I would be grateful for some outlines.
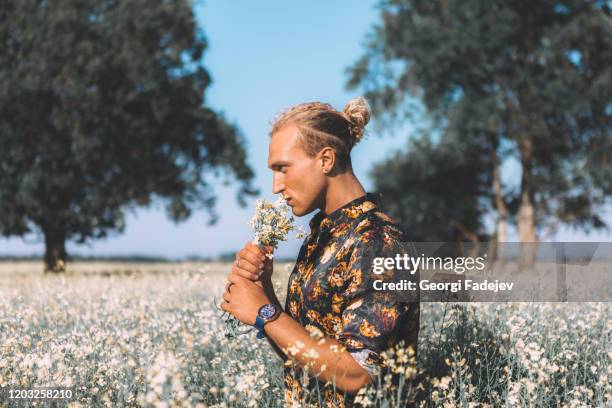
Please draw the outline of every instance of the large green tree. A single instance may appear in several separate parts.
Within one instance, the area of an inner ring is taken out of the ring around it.
[[[157,199],[166,203],[169,216],[176,221],[186,219],[195,208],[206,208],[212,222],[215,218],[213,207],[215,199],[210,177],[216,174],[236,178],[239,184],[238,198],[242,202],[245,194],[255,193],[250,184],[254,174],[247,164],[242,137],[236,128],[205,104],[205,90],[212,82],[201,61],[207,42],[197,27],[189,0],[123,0],[3,0],[0,7],[0,234],[19,236],[33,232],[42,234],[46,245],[45,260],[48,270],[59,270],[66,258],[65,241],[83,242],[124,229],[124,212],[130,207],[148,204]]]
[[[362,88],[373,105],[374,112],[379,118],[403,121],[409,117],[411,100],[420,100],[439,131],[439,144],[448,137],[471,146],[474,140],[482,139],[481,154],[472,156],[472,160],[483,158],[491,177],[480,178],[487,183],[491,209],[498,214],[497,232],[504,239],[505,221],[514,215],[521,242],[535,242],[548,230],[554,230],[560,223],[586,229],[605,227],[600,215],[612,191],[612,36],[612,18],[608,1],[580,0],[549,1],[505,0],[388,0],[380,2],[381,20],[370,33],[366,52],[350,69],[349,86]],[[502,184],[500,167],[510,158],[514,158],[520,167],[518,189]],[[406,194],[412,194],[412,185],[402,182],[404,175],[399,171],[386,174],[386,184],[396,181]],[[444,189],[438,189],[438,199],[444,201],[449,208],[458,204],[457,197],[446,194]],[[472,190],[466,189],[460,205],[470,204]],[[448,167],[440,166],[440,175],[448,172]],[[479,191],[487,191],[487,186],[480,185]],[[432,163],[422,162],[432,170]],[[411,224],[413,218],[401,221]]]
[[[433,142],[430,135],[410,141],[407,151],[397,152],[387,160],[374,166],[371,173],[376,185],[376,190],[385,196],[386,210],[408,227],[411,240],[421,242],[444,241],[469,241],[476,242],[487,238],[483,218],[489,209],[488,205],[489,189],[491,173],[486,166],[487,160],[483,157],[474,157],[484,154],[480,146],[476,144],[468,145],[448,137],[438,142]]]

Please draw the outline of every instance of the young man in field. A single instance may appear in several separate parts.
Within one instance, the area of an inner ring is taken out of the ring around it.
[[[350,151],[362,136],[370,115],[369,107],[362,97],[348,103],[342,113],[327,104],[311,103],[297,105],[282,114],[272,126],[268,164],[273,173],[273,192],[283,194],[295,215],[300,217],[319,209],[310,223],[311,231],[301,248],[297,261],[289,280],[285,306],[282,310],[271,281],[272,265],[257,246],[248,243],[239,253],[229,276],[221,307],[246,324],[257,325],[280,357],[285,361],[285,400],[290,405],[310,399],[328,406],[352,406],[355,392],[370,383],[385,366],[381,354],[390,347],[400,344],[415,351],[419,326],[419,303],[401,302],[388,293],[380,293],[373,290],[371,268],[374,257],[392,256],[406,239],[400,228],[378,208],[378,196],[366,192],[352,171]],[[317,376],[302,383],[305,366],[309,374]]]

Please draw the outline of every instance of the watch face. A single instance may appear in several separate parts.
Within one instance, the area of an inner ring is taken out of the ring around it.
[[[271,304],[267,304],[262,307],[260,311],[260,316],[264,319],[268,319],[272,317],[273,317],[277,310],[275,306]]]

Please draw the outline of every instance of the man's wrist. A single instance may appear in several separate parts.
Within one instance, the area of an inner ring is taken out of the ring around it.
[[[274,330],[273,327],[277,325],[279,321],[283,320],[282,319],[282,315],[286,313],[281,309],[280,313],[278,315],[274,320],[266,322],[262,331],[261,329],[261,335],[260,333],[259,338],[269,337],[271,335],[269,334],[271,329]]]
[[[257,337],[262,339],[265,335],[264,332],[264,328],[267,324],[272,322],[278,318],[282,312],[280,305],[273,303],[268,303],[263,305],[259,308],[256,316],[254,325],[259,331]]]

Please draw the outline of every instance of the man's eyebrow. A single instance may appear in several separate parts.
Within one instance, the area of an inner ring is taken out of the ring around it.
[[[277,168],[281,166],[285,166],[289,165],[289,162],[280,160],[282,161],[277,161],[268,165],[268,168],[272,169]]]

